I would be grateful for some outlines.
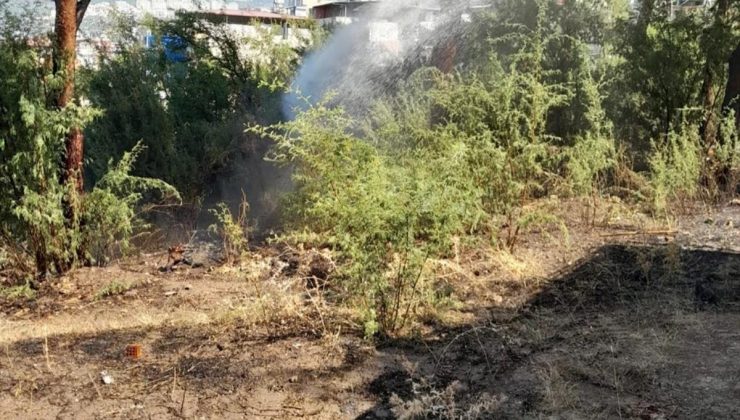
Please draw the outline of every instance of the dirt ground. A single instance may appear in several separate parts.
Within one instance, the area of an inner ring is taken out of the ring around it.
[[[452,289],[458,304],[418,325],[405,337],[372,342],[363,339],[351,315],[331,308],[317,291],[306,287],[301,265],[289,252],[272,249],[259,250],[239,267],[199,266],[162,272],[166,254],[141,255],[106,268],[85,268],[45,285],[38,298],[30,300],[2,298],[0,302],[0,419],[171,418],[313,418],[318,419],[373,418],[735,419],[740,411],[740,206],[728,205],[721,208],[696,210],[669,223],[656,223],[637,215],[615,217],[585,228],[582,216],[563,205],[569,238],[553,232],[529,232],[513,255],[483,248],[469,249],[449,260],[436,261],[438,278]],[[126,357],[125,348],[134,342],[142,347],[141,358]]]

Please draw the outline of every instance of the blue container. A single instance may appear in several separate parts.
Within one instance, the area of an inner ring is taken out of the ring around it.
[[[161,39],[161,44],[163,48],[166,59],[171,62],[184,62],[188,61],[187,49],[188,45],[186,41],[180,37],[176,36],[164,35]],[[145,48],[153,48],[160,44],[156,36],[152,35],[147,35],[144,39]]]

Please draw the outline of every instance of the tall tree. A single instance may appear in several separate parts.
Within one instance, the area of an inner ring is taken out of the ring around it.
[[[702,36],[702,46],[706,53],[704,68],[704,75],[701,93],[701,99],[704,115],[701,131],[702,139],[706,148],[712,147],[716,140],[718,126],[717,109],[719,88],[729,53],[727,46],[732,45],[731,8],[731,0],[717,0],[713,6],[712,15],[713,21],[705,27]]]
[[[54,65],[55,71],[62,76],[62,86],[55,101],[58,108],[65,108],[74,100],[76,53],[76,40],[77,32],[89,4],[91,0],[55,0],[56,11],[55,20],[55,42]],[[77,191],[82,192],[83,186],[83,180],[82,176],[83,162],[84,139],[82,131],[78,127],[73,127],[66,137],[64,163],[62,170],[62,182],[74,181]]]
[[[729,73],[725,91],[725,95],[722,107],[725,110],[731,107],[735,111],[736,125],[740,131],[740,43],[736,47],[729,60]]]

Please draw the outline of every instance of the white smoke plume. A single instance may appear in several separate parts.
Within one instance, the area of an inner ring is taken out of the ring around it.
[[[479,1],[409,0],[388,0],[364,3],[352,17],[353,22],[335,30],[322,48],[306,57],[293,82],[291,92],[285,95],[283,102],[283,111],[286,118],[292,119],[297,111],[319,100],[329,91],[336,91],[336,100],[352,113],[362,112],[370,102],[393,86],[406,67],[428,64],[434,48],[463,29],[470,20],[470,11],[489,6]]]

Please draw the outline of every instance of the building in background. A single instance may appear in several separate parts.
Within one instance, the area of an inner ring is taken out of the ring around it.
[[[306,39],[311,37],[309,18],[259,10],[202,10],[194,13],[198,16],[213,23],[226,24],[229,29],[236,34],[246,37],[255,37],[260,35],[260,31],[269,27],[274,28],[279,27],[279,31],[273,31],[274,42],[285,42],[296,46]]]
[[[373,14],[373,8],[381,1],[375,0],[347,0],[343,1],[324,1],[312,7],[309,12],[311,17],[325,25],[344,24],[349,24],[365,16],[369,16]]]
[[[285,12],[289,14],[294,16],[305,17],[310,17],[312,9],[320,4],[322,0],[286,0],[284,6]]]

